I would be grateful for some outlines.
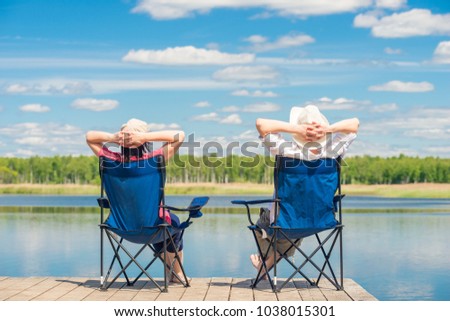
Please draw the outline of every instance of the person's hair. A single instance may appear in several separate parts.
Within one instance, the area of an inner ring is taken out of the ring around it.
[[[153,145],[151,142],[147,142],[136,148],[130,148],[121,146],[121,153],[123,157],[124,161],[130,161],[132,157],[136,157],[138,159],[142,158],[145,154],[151,153],[153,150]]]

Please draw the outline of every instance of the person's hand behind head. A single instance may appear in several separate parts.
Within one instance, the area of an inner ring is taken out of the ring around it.
[[[328,131],[328,129],[326,125],[321,124],[314,122],[312,122],[314,123],[301,125],[304,129],[302,131],[304,130],[304,140],[308,142],[313,142],[321,139],[325,136]]]
[[[144,142],[142,141],[143,137],[143,133],[138,132],[134,131],[122,131],[120,132],[121,138],[121,145],[128,148],[136,148],[142,145]]]

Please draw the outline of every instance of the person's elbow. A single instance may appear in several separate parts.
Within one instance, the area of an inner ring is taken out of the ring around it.
[[[85,139],[87,144],[91,143],[92,142],[93,132],[94,131],[88,131],[85,135]]]
[[[353,126],[351,127],[353,127],[352,130],[353,133],[357,133],[359,128],[360,123],[358,117],[357,119],[356,117],[352,119]]]
[[[256,128],[262,138],[263,137],[265,136],[265,119],[261,118],[257,118],[255,124]]]
[[[183,142],[185,139],[185,132],[183,131],[178,131],[176,135],[176,140],[179,142]]]

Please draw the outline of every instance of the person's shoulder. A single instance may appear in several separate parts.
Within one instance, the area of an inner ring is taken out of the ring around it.
[[[120,153],[112,151],[106,146],[103,146],[100,150],[98,154],[99,157],[105,157],[109,159],[117,161],[121,161],[122,160],[122,156]]]

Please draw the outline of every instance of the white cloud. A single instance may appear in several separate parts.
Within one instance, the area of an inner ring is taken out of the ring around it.
[[[237,112],[241,109],[239,107],[231,105],[232,106],[227,106],[222,108],[221,111],[226,112]]]
[[[176,123],[165,124],[163,123],[148,123],[148,126],[149,130],[153,131],[164,130],[174,130],[182,128]]]
[[[258,113],[263,112],[272,112],[280,110],[282,108],[278,105],[273,103],[267,102],[260,102],[262,103],[253,104],[245,106],[243,109],[244,112]]]
[[[379,19],[379,15],[382,14],[378,11],[370,11],[365,13],[357,15],[354,19],[353,23],[354,27],[365,28],[370,28],[374,26],[378,23]]]
[[[39,104],[28,104],[21,106],[19,109],[24,112],[33,112],[40,113],[49,112],[50,110],[51,109],[47,106]]]
[[[380,85],[374,85],[369,87],[369,91],[382,91],[405,92],[412,93],[415,92],[428,92],[434,90],[434,85],[428,82],[405,82],[394,80]]]
[[[387,112],[391,112],[397,110],[398,110],[398,105],[394,103],[389,103],[385,104],[377,105],[371,108],[371,111],[374,112],[380,113]]]
[[[194,106],[200,108],[204,108],[209,107],[211,106],[209,102],[207,101],[199,101],[201,102],[197,102]]]
[[[414,129],[406,131],[403,133],[407,136],[416,137],[433,140],[441,140],[450,141],[450,129],[440,128],[428,128],[426,129]]]
[[[352,110],[359,109],[366,106],[370,105],[370,101],[358,101],[342,97],[336,99],[332,99],[327,97],[323,97],[315,101],[310,101],[305,103],[305,105],[311,104],[316,105],[319,109],[324,110]]]
[[[60,80],[44,80],[39,83],[35,84],[25,84],[17,83],[6,86],[4,92],[9,94],[40,95],[57,94],[68,95],[75,95],[88,93],[92,92],[92,88],[90,84],[84,81],[80,81],[64,82]]]
[[[450,35],[450,14],[433,14],[429,9],[412,9],[412,10],[400,13],[395,13],[389,16],[386,16],[379,18],[378,14],[368,13],[357,15],[354,20],[354,27],[371,28],[373,36],[383,38],[403,38],[417,36],[440,35]]]
[[[55,154],[55,150],[59,154],[79,154],[80,150],[86,147],[84,132],[79,128],[70,124],[50,123],[39,123],[30,122],[26,123],[20,123],[0,128],[0,134],[5,140],[9,138],[10,142],[8,145],[18,145],[21,147],[14,152],[7,152],[11,156],[25,156],[40,155]]]
[[[271,91],[266,91],[256,90],[252,92],[251,92],[247,90],[243,89],[241,90],[237,90],[232,92],[231,94],[234,96],[240,96],[255,97],[262,98],[260,97],[267,98],[272,98],[277,97],[279,96],[275,93]]]
[[[450,146],[429,146],[431,147],[426,147],[425,150],[426,151],[430,153],[439,155],[446,154],[450,155]]]
[[[413,110],[407,114],[404,114],[370,123],[370,122],[365,123],[362,128],[370,132],[379,132],[380,129],[390,131],[403,130],[403,132],[408,132],[420,130],[436,130],[434,129],[447,130],[450,128],[450,109],[428,108],[420,109]],[[380,128],[380,123],[383,126]]]
[[[84,109],[98,112],[102,111],[106,111],[114,109],[118,107],[119,103],[118,101],[109,99],[101,99],[85,98],[81,98],[73,101],[71,105],[75,108],[78,109]]]
[[[396,49],[388,47],[387,46],[384,50],[385,53],[388,54],[393,55],[397,55],[402,53],[402,50],[400,49]]]
[[[188,17],[197,14],[204,14],[214,9],[220,9],[261,8],[275,12],[280,16],[297,17],[304,17],[314,15],[322,15],[348,12],[352,12],[358,9],[370,6],[373,0],[338,0],[291,1],[269,0],[217,0],[213,1],[197,0],[186,1],[174,0],[140,0],[137,5],[132,10],[133,13],[144,13],[149,15],[154,19],[176,19]]]
[[[196,121],[215,122],[225,124],[240,124],[243,122],[238,114],[232,114],[225,117],[221,117],[218,113],[214,112],[209,113],[195,116],[191,119]]]
[[[269,66],[231,66],[233,67],[228,67],[221,70],[217,71],[213,74],[213,79],[221,81],[235,81],[239,82],[252,81],[271,81],[275,80],[279,77],[279,73],[273,68]]]
[[[241,118],[240,118],[239,114],[232,114],[220,120],[219,122],[225,124],[241,124],[242,122]]]
[[[253,35],[251,36],[246,38],[245,41],[249,42],[253,44],[266,43],[268,39],[266,37],[259,35]]]
[[[439,43],[434,52],[433,61],[434,62],[440,64],[450,64],[450,41],[444,41]]]
[[[14,84],[7,86],[5,90],[6,93],[14,94],[18,94],[25,93],[30,89],[28,87],[22,84]]]
[[[291,35],[287,35],[279,37],[276,41],[272,42],[268,42],[267,39],[261,36],[257,35],[252,36],[246,39],[249,42],[253,44],[250,49],[257,52],[262,52],[280,49],[295,47],[302,46],[306,44],[313,43],[315,40],[311,36],[302,34],[298,35],[293,34]]]
[[[247,63],[253,62],[255,58],[254,54],[249,54],[245,53],[239,54],[234,54],[224,53],[217,50],[197,48],[192,46],[186,46],[184,47],[179,47],[167,48],[163,50],[146,50],[142,49],[138,50],[131,50],[121,59],[124,61],[145,64],[174,65],[223,65]]]
[[[198,121],[220,121],[219,115],[215,112],[213,112],[209,113],[195,116],[191,119]]]
[[[376,0],[376,6],[380,8],[397,9],[402,7],[406,5],[407,4],[407,0]]]
[[[38,137],[34,136],[36,137],[27,137],[19,138],[15,140],[15,143],[22,145],[33,145],[37,146],[44,145],[48,142],[47,141],[46,137]]]

